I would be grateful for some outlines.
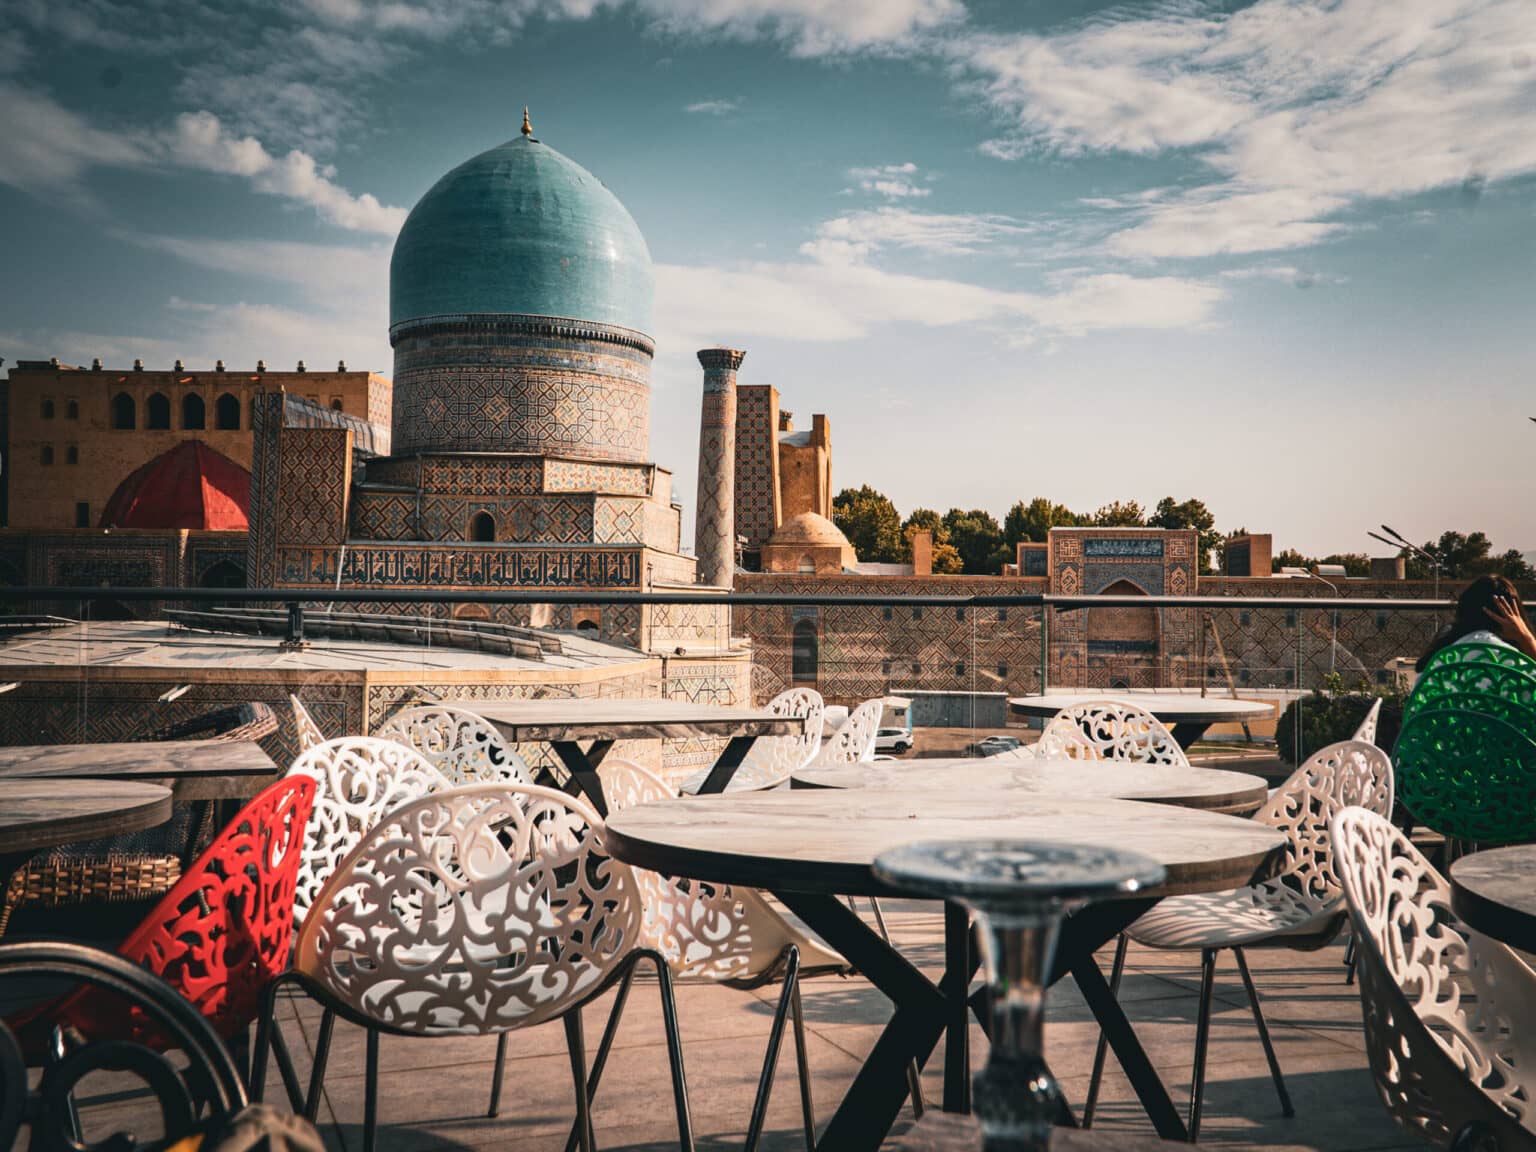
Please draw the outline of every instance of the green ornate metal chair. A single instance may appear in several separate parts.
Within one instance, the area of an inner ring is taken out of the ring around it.
[[[1490,696],[1452,694],[1434,702],[1439,706],[1422,708],[1406,716],[1394,753],[1399,798],[1418,821],[1452,839],[1481,843],[1507,843],[1536,839],[1536,739],[1536,718],[1527,713],[1523,725],[1479,709],[1489,705]],[[1506,713],[1519,717],[1519,710]]]

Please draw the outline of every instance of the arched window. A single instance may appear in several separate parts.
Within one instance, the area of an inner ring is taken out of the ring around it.
[[[201,396],[195,393],[187,393],[183,399],[183,406],[182,425],[183,429],[196,430],[206,429],[206,406]]]
[[[216,401],[215,414],[216,428],[222,430],[239,430],[241,422],[241,413],[240,404],[236,396],[227,392],[220,395]]]
[[[69,419],[79,419],[79,403],[77,399],[72,398],[67,400],[66,405],[66,414]]]
[[[246,586],[246,571],[244,566],[232,560],[221,560],[210,567],[202,576],[200,586],[206,588],[242,588]]]
[[[51,419],[55,418],[55,403],[53,399],[49,398],[44,398],[41,402],[41,414],[43,419]]]
[[[576,630],[596,634],[599,630],[599,626],[597,621],[590,619],[584,619],[576,622]]]
[[[171,429],[171,404],[169,398],[162,393],[157,392],[150,395],[146,402],[146,429]]]
[[[344,411],[344,402],[342,397],[332,397],[330,404],[331,409],[339,412]]]
[[[809,620],[800,620],[793,626],[792,641],[792,680],[796,683],[814,683],[818,677],[819,643],[816,624]]]
[[[816,572],[816,564],[812,557],[805,555],[800,558],[797,568],[797,573],[803,575],[814,575]]]
[[[490,513],[482,511],[475,514],[472,518],[470,526],[470,539],[475,542],[495,542],[495,522]]]
[[[112,428],[119,430],[130,430],[136,428],[136,405],[132,396],[124,391],[114,397],[112,403]]]

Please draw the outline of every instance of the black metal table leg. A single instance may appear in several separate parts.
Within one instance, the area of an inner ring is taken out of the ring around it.
[[[1157,902],[1153,899],[1129,899],[1100,902],[1082,909],[1063,922],[1051,982],[1070,971],[1158,1135],[1165,1140],[1187,1141],[1188,1130],[1095,959],[1094,953]]]
[[[906,1072],[909,1062],[925,1063],[945,1029],[958,1015],[942,988],[952,986],[948,978],[936,986],[835,897],[776,890],[774,895],[837,949],[863,976],[895,1003],[895,1011],[818,1142],[818,1148],[838,1152],[877,1152],[910,1092]],[[958,1009],[963,1012],[965,1001],[962,993]]]
[[[730,739],[718,758],[698,791],[698,795],[715,794],[723,792],[755,742],[756,736],[738,736]]]
[[[1170,733],[1181,748],[1187,751],[1204,733],[1209,726],[1209,722],[1205,721],[1176,723],[1170,728]]]
[[[943,1111],[967,1113],[971,1111],[969,1052],[968,985],[977,965],[972,960],[970,917],[963,907],[953,902],[945,902],[945,972],[942,988],[949,1001],[951,1017],[947,1031],[945,1051]]]
[[[576,741],[551,741],[551,747],[569,772],[571,784],[582,792],[600,815],[606,817],[608,813],[597,768],[612,746],[612,741],[595,741],[590,752],[584,751]]]

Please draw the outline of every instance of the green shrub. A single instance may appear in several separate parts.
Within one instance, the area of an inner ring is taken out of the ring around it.
[[[1355,690],[1345,690],[1340,676],[1330,675],[1322,687],[1288,705],[1281,715],[1276,730],[1277,747],[1282,758],[1293,764],[1299,764],[1318,750],[1331,744],[1350,739],[1379,697],[1383,702],[1374,743],[1389,751],[1395,743],[1401,724],[1405,695],[1394,689],[1379,693],[1363,682]],[[1296,748],[1298,707],[1300,711],[1300,749]]]

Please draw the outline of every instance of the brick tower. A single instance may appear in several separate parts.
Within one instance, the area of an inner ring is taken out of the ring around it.
[[[697,558],[697,582],[705,585],[731,587],[735,577],[735,490],[736,373],[746,354],[742,349],[714,348],[698,351],[698,358],[704,370],[695,531],[695,551]]]

